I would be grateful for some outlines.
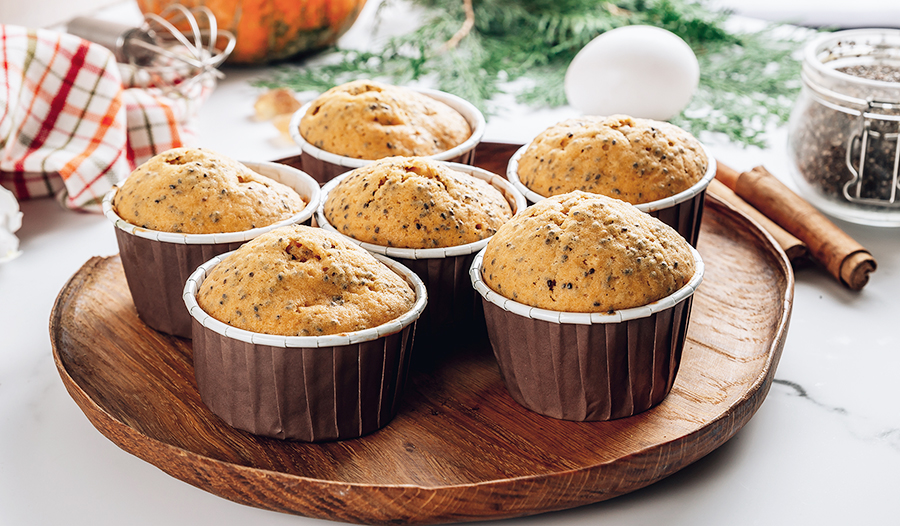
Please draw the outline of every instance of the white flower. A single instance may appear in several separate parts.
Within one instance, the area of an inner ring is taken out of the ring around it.
[[[0,263],[8,261],[18,257],[22,252],[18,249],[20,240],[13,234],[21,227],[23,215],[19,208],[18,202],[13,194],[5,188],[0,187]]]

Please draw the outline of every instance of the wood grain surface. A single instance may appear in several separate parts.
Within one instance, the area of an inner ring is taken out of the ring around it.
[[[698,247],[707,265],[706,277],[695,298],[682,365],[671,394],[659,406],[634,417],[607,422],[566,422],[540,416],[516,404],[505,390],[487,338],[478,333],[435,367],[413,373],[398,415],[386,428],[365,437],[341,442],[311,444],[264,438],[232,429],[207,410],[200,399],[193,376],[190,341],[157,333],[137,318],[118,257],[90,259],[62,290],[51,313],[50,329],[55,361],[67,390],[95,427],[122,449],[199,488],[240,503],[286,513],[363,524],[431,524],[524,516],[602,501],[646,486],[679,470],[721,446],[751,418],[767,394],[784,344],[793,297],[793,276],[783,251],[740,212],[713,198],[708,198]]]

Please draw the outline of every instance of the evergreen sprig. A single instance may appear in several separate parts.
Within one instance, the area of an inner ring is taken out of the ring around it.
[[[516,99],[531,106],[555,107],[566,104],[563,82],[566,69],[578,51],[602,32],[627,25],[644,24],[662,27],[680,36],[690,45],[699,59],[701,75],[699,87],[687,109],[672,121],[695,134],[706,132],[720,133],[739,143],[763,146],[763,135],[768,126],[785,122],[799,87],[799,64],[793,56],[801,40],[775,37],[773,26],[759,33],[733,34],[724,28],[729,13],[707,9],[703,4],[689,0],[619,0],[601,3],[594,0],[474,0],[475,26],[456,48],[442,52],[441,47],[457,30],[466,18],[461,1],[433,0],[411,0],[427,12],[426,20],[412,32],[389,39],[379,51],[338,50],[326,60],[284,66],[256,84],[269,87],[286,86],[298,91],[321,91],[356,78],[377,78],[400,84],[423,80],[466,99],[491,116],[491,102],[498,94],[512,91],[510,81],[527,78],[530,82],[517,84]]]

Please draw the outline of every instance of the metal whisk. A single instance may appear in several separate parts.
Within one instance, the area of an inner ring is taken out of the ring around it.
[[[217,69],[233,51],[236,41],[233,33],[218,28],[215,16],[205,5],[189,9],[179,4],[172,4],[159,14],[147,13],[140,27],[133,27],[114,22],[84,17],[79,17],[70,21],[66,28],[69,33],[104,46],[113,51],[118,62],[132,66],[138,84],[159,87],[166,91],[174,90],[182,94],[187,94],[193,84],[211,75],[221,78],[223,74]]]

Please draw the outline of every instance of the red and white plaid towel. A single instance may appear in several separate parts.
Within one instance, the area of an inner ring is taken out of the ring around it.
[[[69,34],[0,24],[0,184],[12,191],[19,200],[55,194],[65,206],[74,209],[98,211],[104,194],[138,165],[155,154],[174,147],[190,145],[193,135],[190,124],[199,106],[213,89],[215,81],[211,74],[177,93],[143,82],[135,86],[137,77],[128,66],[117,64],[112,51]]]

